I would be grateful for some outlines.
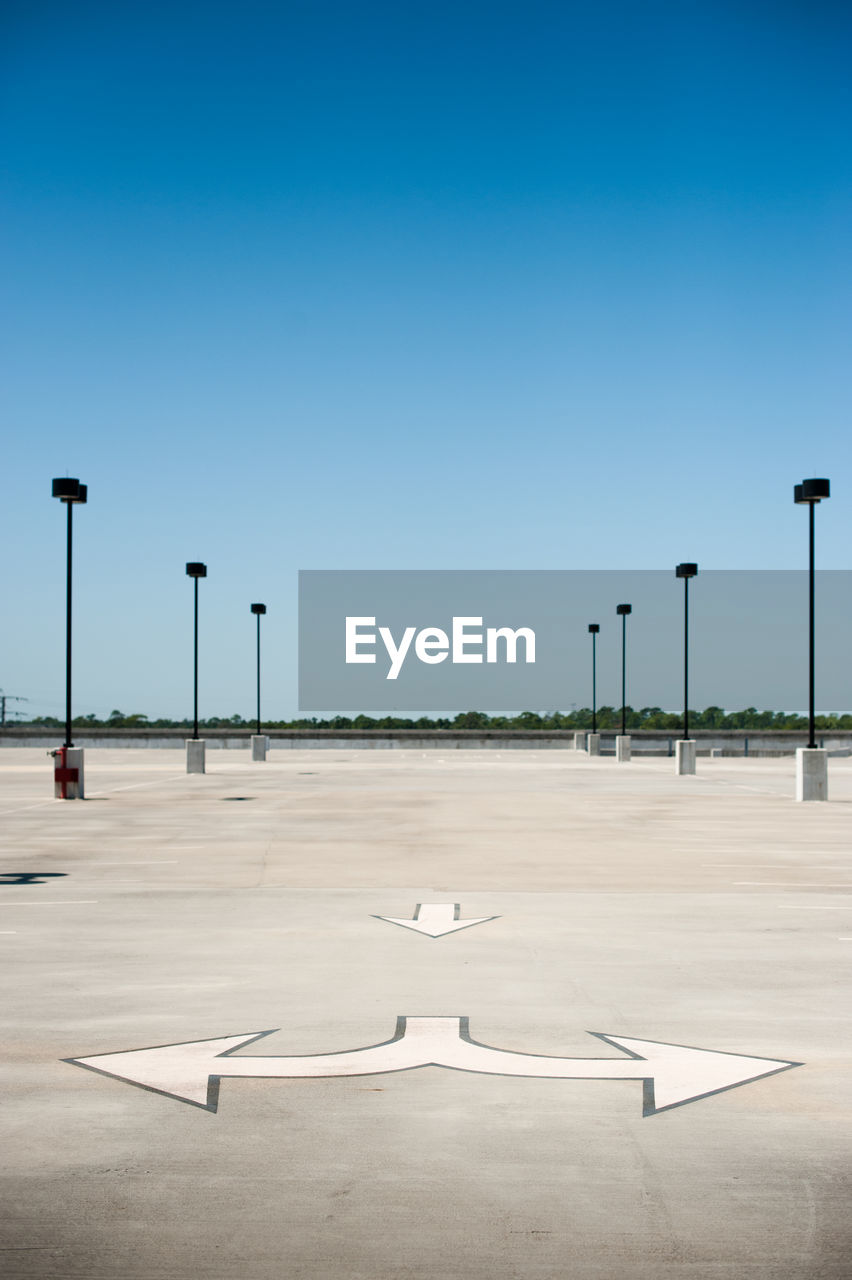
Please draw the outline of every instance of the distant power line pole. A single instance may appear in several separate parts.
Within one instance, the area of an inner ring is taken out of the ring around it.
[[[5,727],[7,716],[6,707],[7,701],[28,701],[28,698],[16,695],[9,695],[0,691],[0,727]]]

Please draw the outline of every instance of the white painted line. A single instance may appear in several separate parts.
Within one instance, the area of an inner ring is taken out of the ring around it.
[[[718,869],[779,869],[790,871],[796,868],[795,864],[788,863],[782,864],[771,864],[761,863],[755,864],[742,862],[744,863],[722,863],[700,864],[701,868]],[[850,861],[828,865],[808,863],[806,870],[817,870],[842,871],[848,869]]]
[[[0,930],[0,934],[7,935],[16,935],[17,931]]]
[[[742,784],[733,784],[733,789],[745,790],[750,793],[773,796],[786,794],[781,791],[768,790],[765,788],[758,788],[749,786]]]
[[[25,906],[31,906],[80,905],[97,903],[99,900],[66,900],[64,901],[46,901],[0,902],[0,908],[6,907],[11,908]]]
[[[632,1038],[591,1033],[630,1056],[626,1058],[574,1058],[518,1053],[488,1046],[469,1038],[467,1017],[446,1017],[400,1017],[392,1040],[352,1051],[296,1056],[233,1056],[236,1050],[273,1032],[263,1032],[71,1059],[65,1061],[215,1112],[221,1078],[316,1078],[372,1075],[433,1066],[491,1075],[570,1079],[644,1080],[644,1115],[649,1115],[801,1064]]]
[[[826,910],[850,910],[850,903],[839,903],[837,904],[778,904],[779,909]]]
[[[140,789],[178,780],[185,777],[185,773],[174,775],[168,775],[162,778],[151,780],[145,782],[118,787],[109,788],[104,792],[93,793],[93,795],[108,794],[134,789]]]
[[[852,937],[847,937],[843,936],[845,937],[839,937],[838,940],[841,941],[848,941],[852,942]]]
[[[177,774],[161,779],[122,787],[110,788],[105,791],[92,792],[87,799],[95,799],[102,795],[107,794],[157,785],[162,782],[168,782],[177,780],[186,776],[185,774]],[[56,804],[56,797],[50,796],[39,802],[18,808],[6,810],[0,810],[0,816],[5,816],[30,810],[48,805]],[[67,800],[59,803],[68,803]],[[66,837],[70,839],[75,837]]]
[[[49,797],[37,803],[21,807],[16,809],[0,810],[0,816],[5,816],[38,808],[54,803],[54,797]]]
[[[264,886],[225,886],[219,887],[199,886],[189,883],[158,885],[138,882],[136,886],[140,895],[146,893],[179,893],[195,895],[201,893],[241,893],[255,890]],[[109,890],[110,886],[99,882],[97,887],[103,891]],[[274,886],[278,888],[283,886]]]
[[[87,867],[112,866],[147,865],[170,865],[177,864],[179,860],[166,860],[162,861],[142,860],[129,860],[127,861],[105,862],[89,862],[78,864]]]
[[[852,884],[846,883],[804,882],[762,882],[745,881],[743,882],[732,882],[737,886],[783,887],[804,888],[847,889],[852,890]]]
[[[110,880],[103,878],[90,882],[75,882],[75,888],[97,887],[100,889],[107,890],[113,887],[142,886],[148,886],[148,882],[143,881],[121,880]]]
[[[152,892],[175,893],[180,892],[196,894],[208,892],[215,893],[248,892],[258,892],[267,888],[288,889],[292,886],[285,885],[281,886],[201,886],[186,883],[182,884],[156,885],[146,882],[133,882],[140,888],[140,892]],[[97,887],[105,890],[111,887],[109,883],[102,881],[96,881]]]

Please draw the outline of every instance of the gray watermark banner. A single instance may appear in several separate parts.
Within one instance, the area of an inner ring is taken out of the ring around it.
[[[560,710],[592,705],[592,639],[587,625],[597,622],[597,706],[621,704],[622,621],[615,606],[629,602],[633,610],[626,619],[627,705],[676,711],[683,703],[684,583],[671,571],[302,571],[299,576],[299,705],[301,713],[453,713],[470,709],[491,713]],[[713,571],[700,572],[689,584],[690,706],[801,711],[807,709],[808,577],[806,571]],[[852,708],[852,571],[817,572],[817,709],[825,713]]]

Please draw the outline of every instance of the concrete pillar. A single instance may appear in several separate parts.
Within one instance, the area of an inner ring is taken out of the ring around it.
[[[186,739],[185,743],[186,747],[186,773],[205,773],[205,755],[206,741],[201,739]]]
[[[615,744],[616,760],[619,762],[630,762],[631,758],[631,739],[630,735],[622,735],[620,734],[615,736]]]
[[[61,748],[54,755],[54,798],[69,799],[84,799],[84,749],[77,747]],[[76,779],[71,775],[76,772]]]
[[[578,751],[586,751],[586,746],[587,736],[586,732],[574,732],[574,749]]]
[[[675,742],[676,775],[694,775],[696,771],[696,744],[694,740],[682,739]]]
[[[826,801],[828,797],[827,776],[827,751],[819,748],[797,748],[796,753],[796,801]]]
[[[711,748],[710,753],[711,758],[721,758],[723,754],[723,750],[720,748]]]
[[[600,733],[590,733],[587,736],[587,753],[591,756],[600,756]]]
[[[251,737],[251,755],[252,761],[265,761],[269,745],[269,739],[267,735],[259,735],[253,734]]]

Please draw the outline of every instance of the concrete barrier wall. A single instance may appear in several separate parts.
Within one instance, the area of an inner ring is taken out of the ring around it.
[[[270,730],[269,735],[271,752],[296,749],[379,750],[411,749],[416,750],[574,750],[574,731],[428,731],[406,730],[342,731]],[[706,757],[712,749],[731,756],[759,756],[792,755],[797,747],[806,745],[807,735],[803,732],[749,730],[745,731],[696,731],[697,755]],[[127,748],[182,749],[187,730],[149,730],[145,731],[74,729],[75,745],[94,749]],[[0,731],[0,747],[53,748],[62,742],[62,731],[10,726]],[[631,732],[633,755],[673,756],[678,733],[655,731]],[[250,750],[250,732],[200,731],[210,750]],[[852,756],[852,731],[817,732],[817,742],[833,755]],[[601,749],[603,755],[614,754],[614,731],[601,732]]]

